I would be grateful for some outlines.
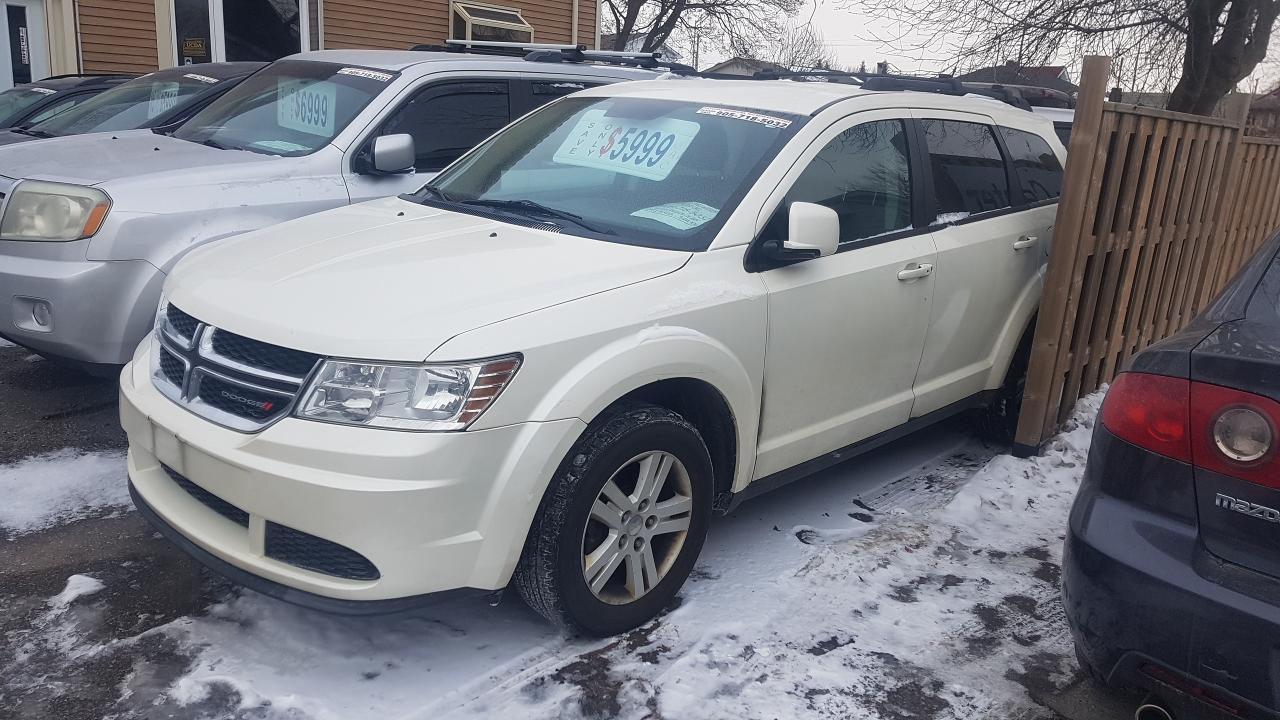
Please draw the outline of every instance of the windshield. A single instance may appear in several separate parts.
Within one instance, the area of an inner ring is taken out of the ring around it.
[[[276,62],[255,74],[196,114],[173,133],[173,137],[225,149],[247,150],[272,155],[297,156],[310,154],[327,144],[396,77],[395,73],[310,61],[285,60]]]
[[[606,98],[566,98],[550,105],[501,132],[449,168],[415,196],[418,201],[482,213],[512,214],[555,224],[572,233],[623,243],[682,250],[705,250],[738,201],[785,142],[804,121],[798,116],[666,100],[610,97]]]
[[[6,119],[29,108],[47,96],[57,92],[47,88],[13,88],[0,93],[0,120]]]
[[[63,113],[33,126],[32,131],[53,136],[58,136],[143,128],[155,118],[177,106],[185,100],[211,87],[219,81],[192,71],[185,73],[165,72],[147,75],[106,91]]]

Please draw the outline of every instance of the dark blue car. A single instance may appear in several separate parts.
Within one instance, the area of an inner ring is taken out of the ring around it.
[[[1280,238],[1273,238],[1202,315],[1184,330],[1138,354],[1109,389],[1097,424],[1086,472],[1070,518],[1064,561],[1064,602],[1082,666],[1101,681],[1149,690],[1153,701],[1175,717],[1280,718],[1280,447]]]

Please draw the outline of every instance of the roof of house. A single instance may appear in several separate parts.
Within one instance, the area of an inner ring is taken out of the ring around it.
[[[1063,66],[1023,66],[1014,61],[1009,61],[1002,65],[979,68],[957,76],[961,81],[1027,85],[1050,88],[1073,94],[1078,92],[1079,87],[1067,79],[1067,68]]]
[[[751,73],[768,70],[777,71],[786,71],[790,69],[779,64],[768,61],[745,57],[735,56],[708,68],[703,72],[714,73],[730,73],[739,67]]]

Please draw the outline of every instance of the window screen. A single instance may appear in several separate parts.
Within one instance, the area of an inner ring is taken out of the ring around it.
[[[508,83],[503,81],[454,83],[427,88],[395,112],[386,122],[380,131],[381,135],[404,133],[413,135],[417,160],[415,164],[418,170],[439,170],[510,122]]]
[[[1005,165],[991,128],[982,124],[948,120],[926,119],[921,121],[929,150],[937,217],[933,223],[940,224],[956,221],[973,214],[1009,207],[1010,203]]]
[[[1063,169],[1057,157],[1044,139],[1032,133],[1001,127],[1002,134],[1018,179],[1022,194],[1022,203],[1032,203],[1057,198],[1061,192]]]
[[[842,242],[854,241],[909,228],[911,224],[911,182],[904,125],[899,119],[865,123],[846,130],[824,147],[799,177],[787,195],[785,205],[795,202],[808,202],[823,205],[836,211],[840,219],[840,238]]]

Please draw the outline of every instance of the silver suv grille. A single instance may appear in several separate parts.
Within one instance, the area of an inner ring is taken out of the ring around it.
[[[152,380],[160,392],[192,412],[213,422],[241,432],[255,432],[288,415],[321,356],[274,345],[231,333],[204,323],[170,304],[157,329],[157,341],[154,345]]]

